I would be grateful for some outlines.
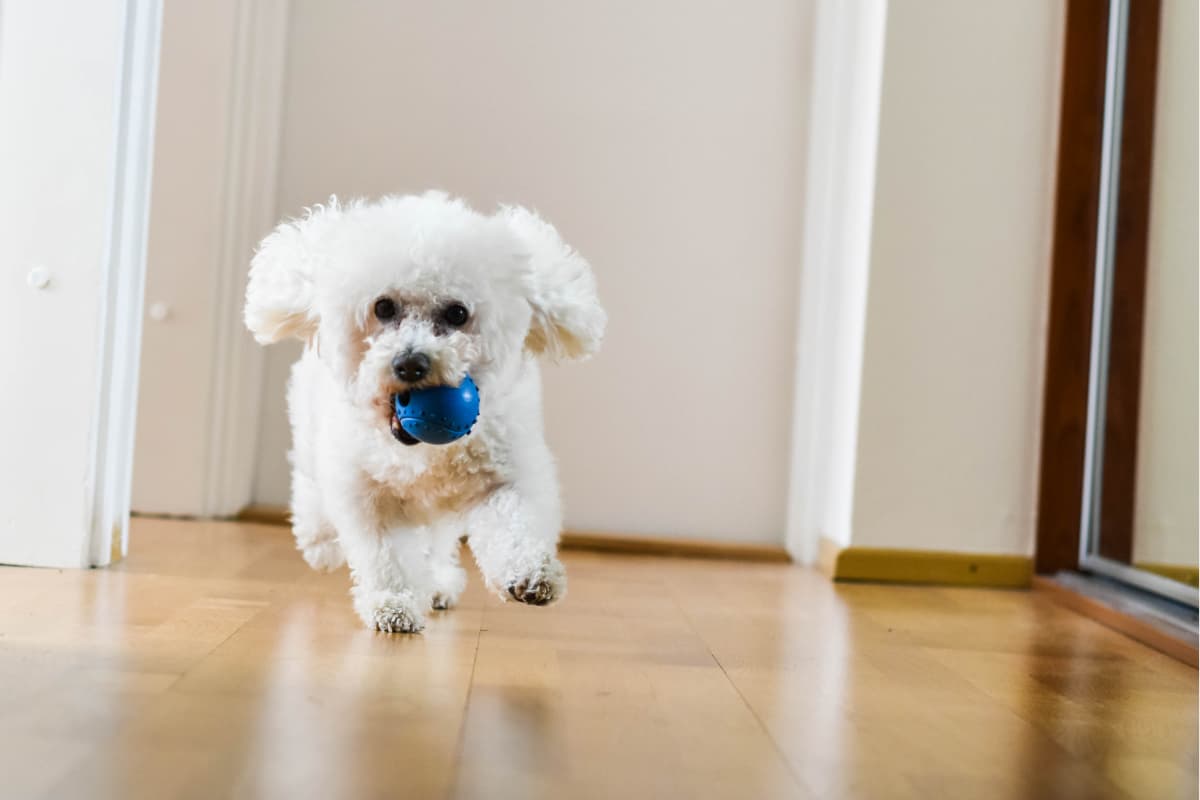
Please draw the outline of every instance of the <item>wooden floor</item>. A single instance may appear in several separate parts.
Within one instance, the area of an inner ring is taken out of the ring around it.
[[[11,798],[766,798],[1195,798],[1197,794],[1197,672],[1026,592],[830,584],[818,574],[793,566],[567,554],[571,595],[548,610],[502,604],[473,582],[460,609],[434,615],[424,636],[391,636],[364,631],[349,609],[347,575],[308,572],[283,529],[255,525],[138,520],[133,531],[131,556],[116,568],[83,572],[0,568],[0,797]]]

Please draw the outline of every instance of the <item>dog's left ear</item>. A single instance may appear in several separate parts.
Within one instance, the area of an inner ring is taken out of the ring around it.
[[[252,260],[247,284],[244,317],[246,325],[260,343],[267,344],[291,337],[309,341],[314,336],[318,323],[317,312],[315,308],[313,246],[321,230],[339,215],[339,206],[336,198],[331,198],[328,204],[309,209],[303,218],[283,221],[260,243]]]
[[[554,228],[531,211],[520,207],[506,207],[498,213],[521,243],[529,261],[525,279],[526,296],[533,312],[530,329],[524,342],[530,352],[559,360],[583,359],[592,355],[599,349],[608,317],[598,301],[594,276],[587,261],[565,243]]]

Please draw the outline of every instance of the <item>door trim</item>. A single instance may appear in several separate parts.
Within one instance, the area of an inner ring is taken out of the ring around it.
[[[1104,151],[1106,69],[1109,52],[1108,5],[1089,0],[1070,0],[1067,8],[1048,337],[1044,389],[1035,560],[1036,573],[1047,574],[1080,568],[1085,505],[1084,486],[1087,455],[1094,287],[1101,202],[1101,168]],[[1103,555],[1119,557],[1131,547],[1147,245],[1160,0],[1140,0],[1129,4],[1124,103],[1122,108],[1116,237],[1113,241],[1114,291],[1122,298],[1113,311],[1108,385],[1099,401],[1105,411],[1105,448],[1096,456],[1109,480],[1099,508],[1107,521],[1114,521]]]
[[[108,222],[108,250],[101,276],[97,400],[89,466],[90,506],[87,544],[81,562],[93,566],[107,565],[127,552],[141,337],[141,315],[145,276],[161,20],[161,2],[125,2],[121,63],[116,98],[118,107],[113,162],[112,197]]]
[[[200,515],[211,517],[232,516],[251,502],[257,451],[264,354],[244,326],[242,315],[249,261],[257,243],[275,222],[289,13],[289,0],[239,0],[237,7],[234,54],[229,94],[230,120],[225,151],[219,259],[212,325],[213,335],[212,379],[208,383],[209,429]]]

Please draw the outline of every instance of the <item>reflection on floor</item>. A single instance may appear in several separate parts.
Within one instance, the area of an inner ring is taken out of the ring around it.
[[[564,603],[548,610],[501,604],[474,581],[460,609],[435,615],[421,637],[389,636],[362,630],[348,606],[348,575],[308,572],[283,529],[243,524],[137,520],[130,559],[116,568],[86,572],[0,568],[0,773],[7,798],[201,798],[516,797],[601,798],[1107,798],[1197,796],[1197,672],[1027,592],[832,584],[799,567],[567,554],[572,591]]]

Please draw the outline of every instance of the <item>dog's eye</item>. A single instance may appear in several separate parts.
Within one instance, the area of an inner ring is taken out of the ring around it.
[[[377,319],[381,321],[387,321],[393,319],[396,315],[397,311],[397,307],[394,301],[386,297],[381,297],[374,303],[374,313]]]
[[[455,327],[459,327],[465,324],[469,317],[468,309],[463,305],[459,303],[454,303],[447,306],[443,311],[442,315],[445,322],[451,326]]]

